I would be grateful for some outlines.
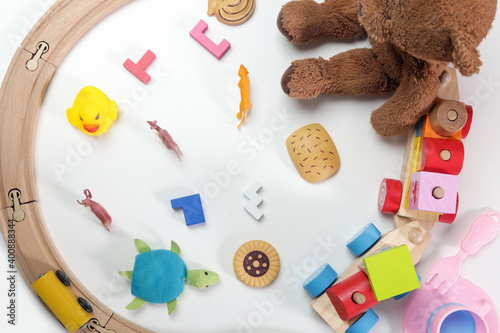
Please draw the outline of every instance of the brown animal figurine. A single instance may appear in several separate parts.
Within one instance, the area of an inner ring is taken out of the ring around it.
[[[163,129],[158,125],[156,120],[152,121],[147,121],[147,122],[151,127],[152,130],[156,130],[157,131],[160,138],[163,143],[163,144],[168,148],[166,149],[173,150],[176,154],[180,161],[181,159],[182,152],[171,136],[168,132],[167,130]]]
[[[101,222],[103,225],[107,230],[107,231],[111,232],[111,227],[112,219],[109,214],[104,207],[103,207],[98,203],[92,200],[92,196],[91,192],[87,189],[85,189],[83,194],[87,197],[84,200],[80,201],[77,200],[77,202],[85,207],[89,207],[91,210]]]
[[[322,58],[295,60],[282,76],[282,89],[292,98],[311,99],[322,93],[338,95],[368,95],[393,94],[386,103],[372,113],[371,124],[380,136],[393,136],[407,131],[430,109],[440,86],[440,75],[451,62],[465,77],[477,73],[481,64],[477,47],[489,31],[496,12],[497,0],[326,0],[321,3],[311,0],[299,0],[286,3],[278,15],[278,28],[291,42],[299,44],[320,39],[353,39],[368,38],[372,47],[350,50],[336,55],[327,60]]]

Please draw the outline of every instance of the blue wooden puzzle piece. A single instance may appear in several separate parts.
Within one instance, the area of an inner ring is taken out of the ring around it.
[[[171,200],[171,205],[173,209],[182,208],[183,210],[185,220],[187,226],[189,226],[205,222],[205,218],[202,206],[201,199],[199,194],[192,195]]]

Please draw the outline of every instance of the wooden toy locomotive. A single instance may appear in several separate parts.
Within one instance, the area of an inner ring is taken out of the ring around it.
[[[472,118],[472,107],[460,102],[456,72],[451,68],[447,68],[441,76],[441,87],[429,115],[423,116],[408,137],[400,180],[384,179],[379,190],[378,206],[380,212],[394,214],[396,228],[382,237],[372,224],[362,229],[347,245],[355,255],[364,257],[358,259],[339,276],[327,265],[321,266],[304,284],[304,288],[315,298],[311,304],[314,309],[336,333],[357,333],[366,332],[371,329],[379,318],[370,308],[380,301],[392,297],[399,299],[408,292],[419,287],[414,266],[420,259],[431,238],[430,232],[435,222],[453,223],[458,207],[458,175],[462,168],[464,156],[464,147],[462,141],[469,134]],[[377,265],[392,273],[385,276],[375,269]],[[391,274],[396,274],[396,280],[390,282]]]

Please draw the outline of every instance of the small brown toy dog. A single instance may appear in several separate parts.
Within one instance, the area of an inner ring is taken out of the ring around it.
[[[284,73],[282,79],[283,90],[291,97],[313,99],[321,93],[341,95],[373,95],[393,93],[392,97],[383,105],[372,113],[371,124],[380,136],[393,136],[407,131],[429,110],[440,85],[440,76],[450,62],[465,76],[477,73],[481,64],[477,47],[489,31],[495,15],[497,0],[328,0],[321,3],[310,0],[299,0],[286,3],[278,15],[278,29],[293,43],[303,43],[324,38],[345,39],[368,38],[373,48],[354,49],[334,56],[328,60],[322,58],[297,60]]]

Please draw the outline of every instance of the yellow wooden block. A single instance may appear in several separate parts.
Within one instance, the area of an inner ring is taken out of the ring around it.
[[[381,301],[416,289],[420,288],[420,284],[407,245],[401,245],[378,253],[368,257],[363,258],[364,263],[368,277],[377,301]]]

